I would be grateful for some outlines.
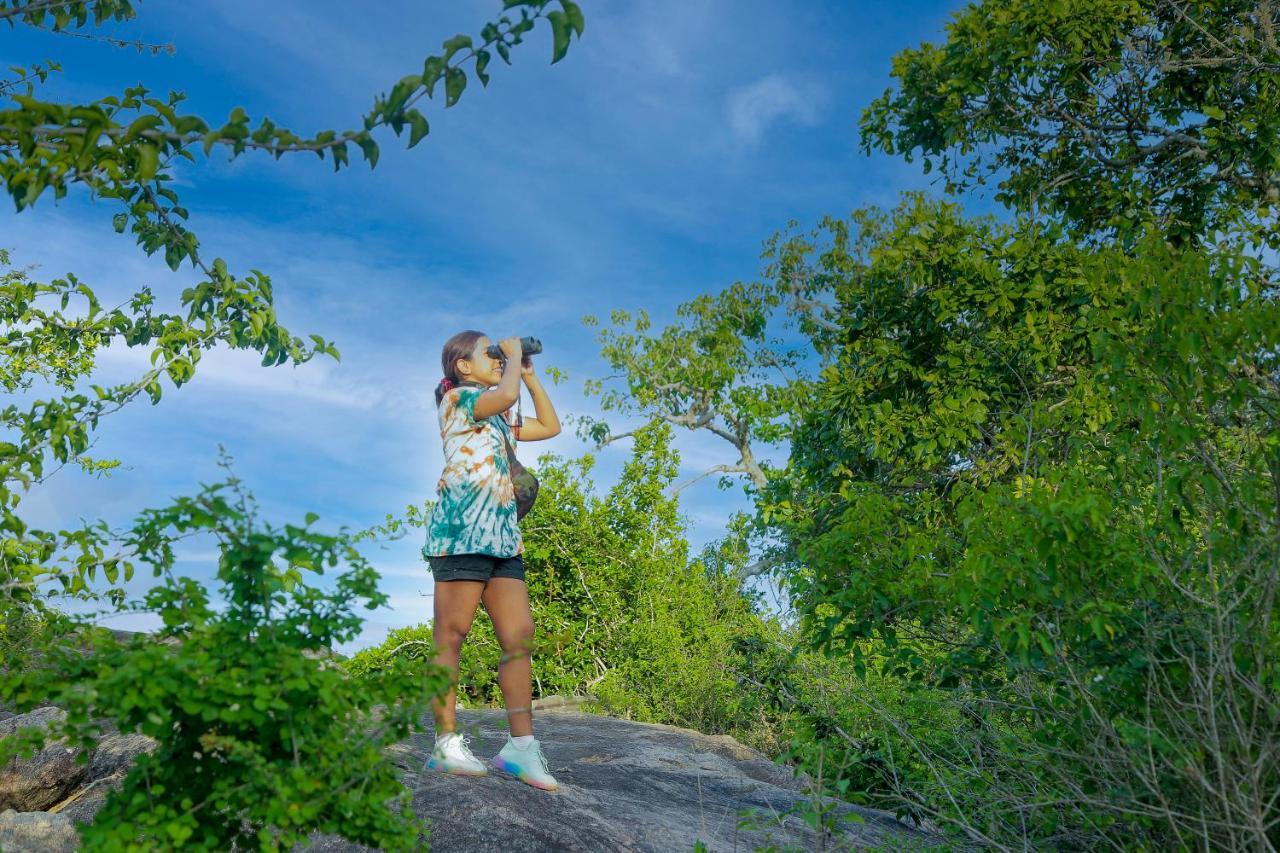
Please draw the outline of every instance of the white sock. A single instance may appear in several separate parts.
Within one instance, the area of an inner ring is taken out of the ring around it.
[[[510,738],[519,749],[525,749],[529,747],[534,739],[534,735],[527,735],[523,736],[514,736]]]
[[[442,746],[450,739],[458,736],[456,731],[448,732],[441,733],[436,736],[436,745]]]

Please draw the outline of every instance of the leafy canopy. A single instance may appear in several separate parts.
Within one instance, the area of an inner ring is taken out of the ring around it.
[[[1277,11],[1268,1],[1084,0],[1049,4],[1010,0],[990,0],[965,6],[948,25],[946,42],[902,51],[893,60],[892,76],[897,82],[863,112],[861,123],[863,150],[923,157],[926,172],[937,162],[951,190],[963,191],[996,177],[999,200],[1016,208],[1054,213],[1080,233],[1120,234],[1152,214],[1169,238],[1196,240],[1239,221],[1266,223],[1269,242],[1276,245],[1275,206],[1280,200],[1280,103]]]

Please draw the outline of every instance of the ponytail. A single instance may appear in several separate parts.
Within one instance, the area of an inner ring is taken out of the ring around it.
[[[438,384],[435,391],[435,398],[436,404],[438,407],[445,393],[457,386],[457,383],[448,377],[444,377]]]

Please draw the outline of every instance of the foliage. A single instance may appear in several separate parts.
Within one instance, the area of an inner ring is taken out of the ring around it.
[[[370,609],[388,602],[376,587],[378,575],[343,535],[318,534],[305,525],[259,526],[252,500],[233,477],[161,509],[142,512],[130,531],[129,541],[163,581],[130,607],[155,611],[165,625],[155,636],[140,634],[121,644],[109,632],[83,625],[87,654],[66,643],[50,644],[40,665],[7,671],[0,678],[0,697],[21,711],[52,703],[67,710],[67,720],[47,734],[91,750],[109,722],[122,731],[137,731],[158,741],[154,752],[140,756],[119,790],[113,790],[81,838],[98,849],[228,849],[232,843],[256,843],[263,849],[286,849],[315,831],[338,832],[350,840],[391,849],[416,849],[423,827],[414,819],[406,790],[379,750],[409,735],[427,708],[428,698],[447,684],[447,675],[427,668],[387,667],[357,682],[316,653],[354,637],[363,619],[354,610],[357,600]],[[213,534],[222,549],[217,573],[226,610],[214,610],[204,586],[190,578],[172,576],[172,539],[195,532]],[[303,583],[303,571],[319,574],[341,562],[350,566],[329,592]],[[9,755],[23,745],[23,739],[9,738],[0,745]],[[24,739],[34,746],[43,733]]]
[[[820,375],[776,392],[791,458],[756,490],[756,528],[780,539],[776,566],[802,618],[803,644],[851,667],[860,681],[834,678],[830,669],[766,663],[755,683],[800,710],[790,751],[807,763],[835,756],[850,794],[948,824],[968,841],[1009,849],[1029,846],[1269,849],[1278,844],[1280,768],[1273,742],[1280,709],[1277,620],[1280,345],[1276,274],[1264,249],[1276,243],[1276,11],[1268,3],[1102,2],[1052,5],[988,0],[958,12],[945,43],[902,52],[893,65],[899,84],[863,114],[864,146],[941,160],[952,193],[999,175],[1000,199],[1016,208],[1004,221],[965,218],[957,204],[908,196],[896,210],[825,219],[812,235],[779,234],[767,245],[767,283],[710,298],[720,316],[759,306],[802,331]],[[644,341],[625,331],[601,334],[642,412],[670,411],[657,359],[693,327],[682,318]],[[696,377],[684,394],[694,401],[749,374],[744,358],[698,384],[699,349],[671,347],[673,375]],[[841,684],[844,701],[875,712],[875,738],[837,701],[817,702],[809,689],[821,677]],[[762,334],[741,324],[744,350]]]
[[[826,219],[820,230],[829,234],[829,244],[818,248],[817,237],[796,237],[786,252],[813,252],[830,277],[852,264],[855,269],[835,290],[847,331],[835,362],[823,368],[825,406],[804,416],[792,447],[790,478],[778,481],[766,515],[800,540],[816,534],[841,561],[841,576],[853,565],[859,568],[839,589],[857,598],[870,589],[880,590],[873,608],[843,606],[833,590],[794,583],[803,611],[812,612],[820,602],[857,615],[859,621],[842,627],[860,637],[885,619],[931,622],[937,602],[917,585],[967,581],[953,572],[955,550],[963,545],[948,509],[966,485],[977,488],[1026,476],[1035,464],[1029,453],[1059,457],[1064,439],[1082,422],[1095,427],[1111,413],[1110,393],[1078,378],[1078,367],[1089,358],[1088,319],[1114,298],[1106,285],[1089,279],[1083,254],[1033,221],[1005,227],[991,221],[965,222],[954,205],[913,197],[888,216],[870,210],[855,214],[851,222]],[[986,600],[991,609],[1004,607],[998,599]],[[817,639],[830,639],[829,627]]]
[[[634,318],[626,311],[613,311],[610,319],[616,327],[634,323],[634,333],[604,328],[597,334],[605,359],[627,379],[627,390],[605,389],[601,381],[587,381],[586,393],[601,395],[601,410],[623,413],[656,412],[668,423],[689,428],[704,428],[734,445],[742,457],[736,467],[722,466],[706,473],[746,473],[757,490],[765,485],[766,473],[750,452],[751,440],[773,445],[787,437],[787,425],[775,422],[792,407],[799,392],[798,352],[767,336],[767,323],[779,300],[771,288],[736,283],[719,295],[702,295],[677,307],[678,322],[654,336],[645,335],[651,325],[647,312],[640,310]],[[578,432],[602,445],[631,433],[611,437],[605,422],[583,418]],[[598,319],[590,315],[583,319],[587,326],[598,326]]]
[[[207,156],[216,145],[227,149],[233,158],[248,150],[261,150],[274,156],[307,151],[332,158],[336,170],[347,164],[349,147],[357,147],[371,166],[376,165],[380,149],[371,132],[387,126],[398,136],[409,128],[411,148],[429,133],[428,121],[414,105],[424,97],[431,98],[442,82],[446,109],[457,102],[469,80],[462,66],[474,60],[473,73],[486,86],[490,78],[487,68],[493,50],[509,64],[510,52],[544,15],[549,19],[554,36],[553,63],[564,57],[572,34],[582,35],[584,21],[580,8],[571,0],[556,0],[561,10],[547,11],[552,0],[504,0],[504,9],[520,8],[519,20],[504,16],[482,28],[480,44],[465,34],[444,41],[442,53],[426,58],[422,72],[404,76],[387,94],[376,98],[359,131],[323,131],[307,139],[263,117],[253,128],[245,110],[237,108],[220,128],[200,117],[176,111],[184,96],[172,91],[166,99],[152,98],[145,87],[131,87],[122,95],[84,104],[59,104],[37,100],[29,83],[26,94],[9,94],[17,108],[0,112],[0,174],[19,211],[31,205],[48,188],[60,199],[70,184],[83,183],[94,193],[120,201],[126,210],[116,218],[117,231],[130,225],[148,253],[164,247],[166,260],[174,269],[194,252],[195,242],[175,220],[188,218],[172,190],[163,185],[173,179],[161,171],[175,158],[193,160],[196,146]],[[83,25],[86,19],[69,17],[70,8],[84,3],[51,3],[11,0],[4,17],[36,26],[53,16],[55,29]],[[131,19],[135,15],[129,0],[97,3],[95,21]]]
[[[1230,844],[1267,830],[1240,813],[1269,814],[1264,797],[1280,773],[1253,724],[1280,713],[1273,651],[1277,647],[1275,521],[1277,321],[1273,272],[1226,246],[1214,254],[1174,248],[1152,234],[1128,251],[1083,251],[1040,223],[964,222],[953,206],[916,199],[888,216],[858,214],[859,240],[849,242],[850,224],[828,221],[829,246],[794,238],[822,264],[856,269],[837,290],[848,330],[837,362],[822,372],[832,407],[797,427],[788,479],[779,479],[766,511],[799,545],[800,570],[786,577],[816,647],[846,653],[864,674],[874,649],[880,671],[955,692],[957,705],[980,709],[971,741],[943,751],[932,737],[925,753],[953,774],[941,792],[929,771],[899,788],[907,802],[924,786],[963,802],[944,811],[976,837],[992,842],[1025,834],[1089,845],[1100,841],[1089,833],[1132,832],[1136,821],[1155,837],[1216,837]]]
[[[999,176],[999,199],[1024,211],[1042,205],[1082,232],[1121,233],[1143,222],[1151,213],[1171,240],[1199,239],[1242,218],[1274,224],[1274,206],[1280,198],[1280,111],[1279,9],[1267,1],[1091,0],[1047,5],[1026,0],[984,0],[956,12],[941,46],[927,43],[896,55],[891,72],[897,83],[862,114],[862,147],[923,158],[926,172],[937,160],[950,190],[961,191]]]
[[[352,677],[361,677],[378,672],[394,664],[396,660],[411,661],[430,661],[433,657],[431,628],[427,625],[422,624],[391,630],[382,645],[360,650],[349,658],[338,662],[343,670]]]
[[[770,334],[769,325],[788,297],[802,328],[812,323],[817,305],[803,299],[798,293],[760,284],[738,282],[715,294],[703,294],[677,307],[677,321],[656,335],[647,334],[652,325],[647,312],[612,311],[612,327],[600,328],[596,336],[603,356],[615,372],[608,378],[625,380],[626,391],[606,386],[603,380],[588,380],[583,393],[600,396],[601,411],[654,419],[690,430],[704,430],[728,443],[739,458],[733,463],[715,465],[674,488],[675,493],[712,474],[720,474],[719,488],[732,486],[732,475],[745,475],[744,492],[754,499],[765,491],[775,470],[758,452],[789,440],[794,416],[812,396],[811,378],[805,368],[805,345]],[[735,537],[764,552],[759,558],[742,564],[736,571],[743,580],[775,569],[793,555],[786,543],[774,542],[757,514],[735,513],[728,525]],[[606,420],[579,415],[579,437],[594,440],[598,448],[633,435],[631,431],[612,434]],[[599,319],[589,314],[583,323],[598,327]]]

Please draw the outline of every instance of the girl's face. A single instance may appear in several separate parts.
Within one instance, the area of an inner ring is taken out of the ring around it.
[[[502,375],[502,361],[491,357],[485,352],[492,343],[487,336],[481,336],[477,341],[468,361],[460,361],[458,368],[459,373],[463,379],[467,379],[491,386],[497,385],[501,381]]]

